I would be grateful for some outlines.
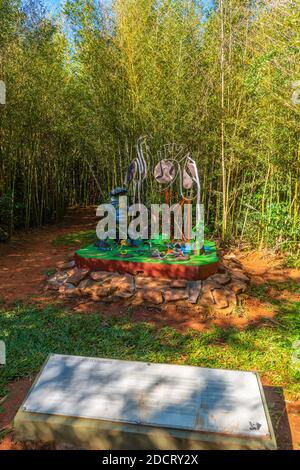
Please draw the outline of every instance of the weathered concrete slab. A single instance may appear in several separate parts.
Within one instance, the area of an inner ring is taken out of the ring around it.
[[[102,437],[114,429],[117,434],[127,434],[129,441],[134,435],[155,436],[162,435],[185,441],[195,441],[201,449],[200,441],[209,442],[219,442],[235,443],[233,448],[240,448],[245,441],[255,448],[275,448],[276,444],[259,380],[255,373],[161,364],[154,364],[72,356],[51,355],[45,365],[31,390],[15,420],[17,434],[24,439],[26,431],[35,438],[41,438],[41,433],[35,430],[55,424],[54,428],[59,429],[59,421],[66,427],[67,422],[82,429],[86,426],[98,435],[102,433]],[[113,448],[114,444],[104,444],[108,438],[101,439],[102,445]]]

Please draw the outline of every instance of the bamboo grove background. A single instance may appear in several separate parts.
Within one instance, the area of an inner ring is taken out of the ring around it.
[[[139,135],[152,134],[151,145],[153,156],[163,144],[173,141],[183,143],[192,151],[200,170],[207,225],[212,236],[220,236],[225,240],[247,240],[257,246],[268,246],[299,254],[300,232],[300,105],[292,100],[294,82],[300,79],[300,2],[288,0],[218,0],[209,10],[206,2],[191,0],[113,0],[110,6],[97,0],[68,0],[59,16],[50,17],[39,1],[0,0],[0,78],[6,82],[8,103],[0,108],[0,237],[6,238],[14,228],[31,226],[59,220],[67,205],[98,203],[106,199],[110,187],[121,184],[126,166],[135,152],[135,142]],[[157,200],[157,191],[149,184],[147,198],[152,201]]]

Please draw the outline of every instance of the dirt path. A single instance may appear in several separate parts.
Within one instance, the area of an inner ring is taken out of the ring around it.
[[[96,229],[95,208],[86,209],[70,209],[62,224],[34,230],[14,237],[10,243],[0,244],[0,300],[9,303],[17,300],[28,301],[48,300],[44,293],[46,272],[53,268],[58,261],[65,260],[68,255],[72,253],[72,246],[54,246],[53,241],[58,237],[69,233]],[[172,304],[165,310],[152,311],[142,306],[133,309],[132,318],[137,321],[141,320],[152,321],[159,326],[166,325],[172,326],[183,332],[188,328],[193,328],[200,331],[209,328],[213,323],[224,327],[233,326],[241,328],[260,321],[261,317],[272,317],[273,315],[268,306],[253,297],[244,300],[247,312],[245,316],[222,319],[218,318],[208,319],[199,318],[199,314],[191,309],[179,311]],[[280,388],[271,387],[264,383],[268,403],[274,411],[273,423],[276,430],[278,444],[281,449],[299,448],[300,438],[300,403],[286,401],[283,392]],[[267,253],[251,253],[235,252],[236,256],[241,260],[247,270],[251,275],[253,284],[260,285],[270,281],[283,284],[292,280],[300,283],[300,270],[284,269],[280,268],[280,259],[274,257]],[[23,449],[20,443],[12,444],[11,433],[5,434],[4,428],[9,431],[14,415],[21,404],[32,382],[33,377],[13,382],[10,386],[10,392],[8,398],[1,405],[4,409],[4,413],[0,413],[0,450],[7,449]],[[77,312],[89,313],[99,309],[94,303],[80,302],[76,301],[67,305]],[[105,310],[107,315],[122,315],[126,313],[126,309],[118,305],[108,305]],[[291,300],[291,295],[300,302],[300,294],[292,294],[283,288],[279,294]]]
[[[50,225],[39,229],[35,229],[25,234],[21,232],[12,239],[10,243],[0,244],[0,298],[6,302],[21,300],[26,300],[30,297],[42,294],[47,270],[54,267],[56,263],[62,259],[72,251],[70,246],[53,246],[53,240],[62,235],[72,232],[76,232],[95,229],[96,225],[95,208],[89,208],[87,209],[70,209],[63,221],[57,225]]]

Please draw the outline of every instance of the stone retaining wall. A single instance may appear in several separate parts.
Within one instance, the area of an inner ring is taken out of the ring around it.
[[[96,302],[129,302],[135,305],[145,303],[149,305],[159,305],[170,302],[185,301],[212,309],[221,310],[226,314],[231,313],[238,302],[238,296],[246,291],[250,280],[239,261],[232,255],[225,255],[220,261],[219,272],[202,281],[189,281],[182,279],[168,279],[144,277],[140,275],[123,274],[103,271],[91,272],[85,269],[77,269],[74,260],[57,263],[57,272],[47,280],[47,290],[55,291],[62,297],[80,297],[89,299]]]

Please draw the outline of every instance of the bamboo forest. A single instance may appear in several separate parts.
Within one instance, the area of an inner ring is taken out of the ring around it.
[[[62,12],[51,18],[41,3],[31,0],[24,6],[18,1],[1,0],[0,77],[7,85],[7,105],[1,108],[0,175],[0,215],[1,237],[5,238],[14,228],[31,226],[59,220],[67,205],[99,203],[109,187],[119,183],[125,168],[132,155],[137,137],[146,134],[153,135],[151,144],[156,150],[167,140],[185,143],[191,150],[201,170],[203,200],[206,210],[206,223],[210,232],[227,240],[237,239],[246,240],[257,246],[268,246],[299,253],[299,182],[300,162],[299,119],[300,111],[299,98],[293,101],[300,73],[299,47],[300,41],[300,9],[298,1],[230,1],[218,2],[209,9],[199,1],[166,0],[114,1],[109,8],[100,2],[79,0],[66,2]]]
[[[43,449],[41,460],[61,461],[66,454],[69,464],[74,463],[135,466],[140,462],[155,465],[234,463],[230,453],[206,453],[202,450],[300,450],[300,0],[0,0],[0,450],[23,451],[22,464]],[[268,460],[284,458],[287,466],[291,453],[258,453]],[[16,462],[19,452],[0,453],[0,466],[4,457]],[[251,453],[241,453],[239,466]],[[252,466],[258,454],[251,452]],[[79,451],[62,454],[62,449]]]

